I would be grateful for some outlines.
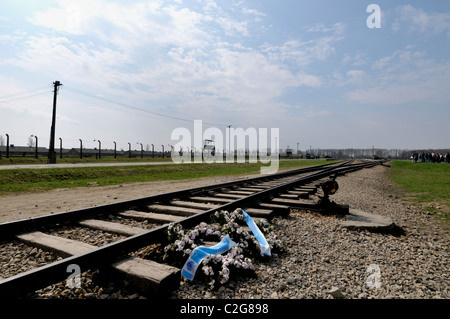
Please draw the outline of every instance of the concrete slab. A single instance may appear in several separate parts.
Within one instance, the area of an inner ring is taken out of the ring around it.
[[[52,236],[38,231],[31,232],[18,235],[17,234],[17,238],[26,243],[30,245],[38,247],[43,249],[47,249],[52,251],[64,257],[67,257],[84,253],[96,249],[97,247],[81,242],[61,237]]]
[[[148,295],[157,297],[162,296],[166,297],[171,292],[179,288],[181,270],[177,268],[167,265],[148,260],[135,257],[131,257],[123,260],[112,265],[111,269],[114,273],[122,275],[130,282],[135,283],[140,290]],[[81,242],[51,235],[36,231],[19,235],[16,237],[28,244],[53,251],[56,253],[65,257],[90,252],[98,247]]]
[[[277,195],[281,198],[291,199],[296,200],[300,198],[298,194],[279,194],[281,195]]]
[[[189,198],[190,200],[198,202],[210,203],[223,204],[228,203],[233,201],[233,199],[226,198],[210,197],[195,196]]]
[[[302,209],[306,210],[323,212],[327,214],[342,214],[340,215],[348,214],[349,206],[345,205],[337,204],[333,202],[327,205],[323,204],[321,205],[319,202],[311,200],[295,200],[278,197],[279,198],[272,198],[271,201],[272,203],[284,205],[289,206],[292,208]]]
[[[278,215],[285,216],[289,215],[290,211],[290,206],[284,205],[275,204],[267,203],[259,203],[258,206],[263,209],[268,209],[272,210]]]
[[[306,192],[310,194],[312,194],[316,193],[317,189],[317,187],[305,187],[301,186],[299,187],[293,188],[293,190],[299,191]]]
[[[311,194],[307,191],[301,191],[291,190],[286,193],[295,195],[299,196],[296,198],[300,198],[307,199],[309,198],[309,194]]]
[[[247,196],[249,195],[243,195],[227,193],[215,193],[214,196],[222,198],[239,199]]]
[[[270,220],[273,218],[274,214],[273,210],[267,209],[249,208],[245,208],[247,209],[243,209],[253,218],[253,217],[257,217],[264,218]]]
[[[156,223],[162,223],[162,224],[166,223],[177,222],[183,219],[185,217],[177,216],[178,215],[163,214],[144,212],[137,211],[131,210],[130,210],[123,212],[119,213],[119,215],[124,217],[150,221]]]
[[[104,231],[118,234],[131,236],[139,234],[148,230],[141,228],[137,227],[133,227],[126,225],[118,223],[104,221],[100,220],[92,219],[84,220],[79,222],[79,224],[90,228],[99,229]]]
[[[397,226],[391,218],[372,213],[365,212],[360,210],[350,208],[345,220],[340,223],[341,226],[349,229],[366,230],[374,232],[384,232],[388,233],[401,231],[401,228]]]
[[[257,192],[262,191],[268,188],[266,186],[266,188],[255,186],[250,186],[246,187],[240,188],[240,190],[245,191]]]
[[[255,191],[251,191],[239,190],[231,190],[227,192],[227,194],[231,194],[244,195],[250,195],[255,193]]]
[[[297,200],[278,197],[271,199],[271,203],[289,206],[295,208],[300,208],[313,210],[314,209],[318,209],[318,207],[317,202],[310,200]]]
[[[219,204],[203,203],[199,202],[195,202],[178,200],[172,200],[174,201],[170,201],[170,205],[185,207],[191,208],[208,210],[213,209],[220,206]]]
[[[173,291],[179,288],[181,273],[181,269],[176,268],[165,264],[160,264],[150,260],[133,257],[123,260],[112,265],[113,269],[126,280],[131,283],[141,291],[151,296],[162,297],[166,297]]]
[[[200,209],[189,208],[183,207],[174,206],[166,205],[155,204],[147,206],[150,211],[155,212],[163,212],[169,214],[177,215],[182,216],[189,216],[197,214],[204,212],[204,210]]]

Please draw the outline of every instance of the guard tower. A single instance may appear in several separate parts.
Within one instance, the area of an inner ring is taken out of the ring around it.
[[[215,156],[215,145],[213,140],[204,139],[203,155],[206,157],[210,157]]]

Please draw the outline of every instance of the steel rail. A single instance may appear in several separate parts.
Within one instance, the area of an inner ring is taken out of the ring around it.
[[[164,232],[167,228],[167,224],[139,234],[105,245],[88,252],[66,258],[41,267],[24,272],[0,281],[0,296],[11,298],[19,297],[59,281],[66,279],[68,275],[67,270],[68,266],[72,264],[77,264],[81,269],[86,270],[95,267],[101,267],[109,265],[123,258],[128,254],[141,248],[157,242],[164,244],[165,240]],[[224,210],[232,210],[246,205],[249,203],[258,203],[267,200],[276,195],[290,188],[335,174],[345,174],[346,172],[377,165],[377,163],[366,163],[350,165],[346,162],[334,167],[326,167],[318,172],[309,174],[281,184],[265,190],[260,191],[243,198],[237,199],[231,202],[195,215],[187,217],[177,223],[181,224],[185,228],[190,227],[204,221],[212,214],[217,211]],[[180,191],[126,202],[135,205],[138,203],[147,202],[149,198],[166,199],[174,195],[178,196],[187,193]],[[124,208],[129,205],[121,203],[120,207]],[[95,210],[100,208],[92,208]],[[82,218],[86,218],[85,214]]]
[[[261,177],[261,176],[216,184],[208,186],[204,186],[170,192],[119,202],[63,212],[41,216],[13,221],[0,224],[0,240],[22,233],[43,228],[50,224],[66,223],[72,221],[88,218],[106,213],[113,213],[129,209],[133,207],[142,207],[147,205],[152,202],[165,201],[169,199],[185,197],[206,192],[210,192],[224,188],[228,188],[233,186],[237,187],[243,184],[249,184],[268,180],[272,180],[299,174],[317,171],[327,167],[347,165],[349,161],[344,162],[330,163],[291,170]]]

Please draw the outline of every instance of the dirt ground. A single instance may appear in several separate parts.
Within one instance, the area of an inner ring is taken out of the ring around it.
[[[97,206],[106,204],[140,198],[167,192],[203,186],[246,178],[252,175],[241,176],[227,176],[171,181],[160,181],[141,183],[135,183],[101,187],[95,186],[71,189],[58,189],[46,192],[13,194],[0,196],[0,223],[23,219],[84,208]]]

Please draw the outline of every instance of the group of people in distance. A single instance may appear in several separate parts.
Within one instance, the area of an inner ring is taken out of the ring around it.
[[[445,163],[450,163],[450,155],[448,151],[445,155],[441,153],[429,152],[422,152],[418,153],[416,152],[411,154],[411,158],[412,162],[416,163],[418,162]]]

